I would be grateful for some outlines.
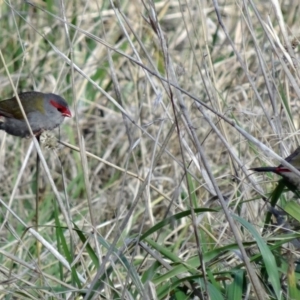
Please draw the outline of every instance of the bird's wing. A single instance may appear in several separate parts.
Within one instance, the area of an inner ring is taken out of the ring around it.
[[[1,101],[0,102],[0,116],[3,116],[8,118],[12,118],[19,119],[19,120],[24,119],[17,100],[15,96],[12,98]],[[29,91],[28,93],[24,93],[19,95],[20,99],[22,99],[22,103],[24,110],[27,116],[30,112],[38,111],[36,110],[43,112],[44,108],[42,98],[41,100],[39,95],[34,97],[33,96]]]
[[[293,165],[297,168],[299,168],[300,166],[300,147],[298,147],[295,151],[286,158],[284,159],[288,162],[293,164],[291,165]],[[282,166],[281,164],[280,166]]]
[[[11,98],[11,99],[4,100],[0,102],[0,115],[9,118],[13,118],[20,119],[22,116],[19,106],[15,98]]]

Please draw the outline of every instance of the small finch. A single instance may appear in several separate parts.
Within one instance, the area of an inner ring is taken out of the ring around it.
[[[60,125],[63,121],[65,117],[71,117],[71,113],[67,103],[61,96],[50,93],[47,94],[33,91],[19,94],[19,97],[32,130],[35,135],[38,136],[45,130],[51,130]],[[16,97],[12,98],[0,101],[0,116],[4,119],[0,123],[0,130],[3,130],[12,135],[22,137],[27,137],[31,135],[26,122],[21,111]]]
[[[282,165],[277,166],[279,167],[263,167],[253,168],[249,169],[258,172],[272,172],[279,175],[288,180],[288,182],[292,183],[296,188],[300,189],[300,177],[293,172],[289,170],[289,169]],[[288,157],[284,159],[293,166],[300,171],[300,147],[298,147],[292,154],[288,156]]]

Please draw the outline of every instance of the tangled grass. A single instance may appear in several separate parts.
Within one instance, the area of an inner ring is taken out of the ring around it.
[[[277,178],[269,174],[253,174],[248,169],[253,166],[278,164],[299,145],[299,87],[298,24],[299,4],[295,1],[232,2],[224,1],[145,1],[48,1],[0,2],[0,73],[1,99],[11,97],[14,90],[21,92],[31,90],[58,93],[66,98],[75,116],[53,132],[58,141],[47,132],[40,146],[40,172],[36,180],[36,151],[39,147],[32,139],[19,139],[0,132],[1,233],[0,260],[1,299],[9,295],[15,299],[235,299],[300,299],[294,262],[298,256],[297,243],[287,243],[298,238],[297,232],[289,224],[300,220],[300,209],[293,193],[272,194],[281,210],[289,213],[288,223],[278,222],[272,227],[266,215],[270,214],[269,194],[274,189]]]

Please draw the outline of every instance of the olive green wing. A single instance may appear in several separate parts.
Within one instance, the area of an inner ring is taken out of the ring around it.
[[[23,106],[24,110],[27,116],[30,112],[32,112],[37,111],[37,110],[43,113],[44,111],[43,98],[43,94],[38,94],[40,93],[35,94],[28,92],[26,93],[20,94],[19,97]],[[8,118],[23,119],[23,116],[21,111],[17,100],[16,97],[0,101],[0,115]]]

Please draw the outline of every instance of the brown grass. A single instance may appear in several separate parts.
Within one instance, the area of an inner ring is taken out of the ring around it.
[[[280,164],[281,160],[275,153],[284,158],[299,145],[299,64],[298,47],[299,25],[297,21],[299,4],[283,2],[277,9],[271,2],[252,3],[220,1],[217,8],[214,2],[154,2],[130,1],[96,3],[75,0],[71,2],[39,2],[0,3],[0,50],[4,59],[0,63],[0,96],[4,99],[13,95],[10,77],[17,92],[32,90],[58,93],[66,98],[75,116],[61,125],[59,148],[54,150],[42,148],[45,164],[40,167],[38,233],[32,228],[36,223],[35,202],[36,192],[35,169],[36,157],[34,149],[25,161],[32,140],[15,138],[0,131],[0,175],[2,212],[1,281],[6,284],[1,297],[8,293],[17,298],[67,297],[100,297],[108,299],[164,299],[178,292],[171,284],[175,280],[183,280],[176,287],[186,287],[188,297],[204,297],[212,277],[227,284],[232,283],[229,272],[243,263],[238,252],[254,259],[239,241],[254,242],[255,238],[228,214],[235,214],[250,222],[263,238],[264,215],[268,207],[260,196],[271,191],[277,178],[249,172],[249,167]],[[256,264],[246,262],[247,278],[251,281],[250,296],[263,299],[271,295],[254,272]],[[206,259],[206,255],[216,249],[220,251],[219,261]],[[235,246],[223,256],[223,247],[231,244]],[[181,271],[174,271],[183,261],[187,263]],[[189,210],[183,218],[175,215]],[[188,278],[197,275],[203,282]],[[91,288],[97,288],[99,295],[93,294]],[[220,287],[221,293],[226,294],[226,287]],[[208,212],[211,206],[219,212]],[[162,292],[164,286],[168,286],[169,292]],[[286,195],[285,201],[294,196]],[[217,12],[223,18],[218,21]]]

